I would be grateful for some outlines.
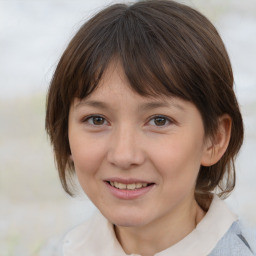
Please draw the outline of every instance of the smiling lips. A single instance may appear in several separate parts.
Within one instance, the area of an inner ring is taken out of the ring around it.
[[[128,200],[130,200],[138,198],[146,194],[147,193],[154,187],[155,183],[151,183],[136,181],[131,181],[123,180],[125,181],[119,180],[109,180],[105,182],[111,194],[119,199]]]
[[[130,190],[139,189],[143,187],[147,187],[148,185],[148,183],[136,183],[126,184],[115,181],[110,181],[110,183],[109,181],[110,185],[114,187],[119,189],[123,189]]]

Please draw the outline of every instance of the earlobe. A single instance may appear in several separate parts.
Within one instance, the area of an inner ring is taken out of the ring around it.
[[[213,138],[208,138],[205,144],[204,152],[203,155],[201,163],[202,166],[210,166],[215,164],[219,161],[226,151],[227,148],[229,144],[231,134],[232,120],[230,116],[226,114],[225,114],[218,119],[218,128]]]

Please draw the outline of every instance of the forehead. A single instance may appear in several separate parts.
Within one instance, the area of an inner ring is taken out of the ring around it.
[[[107,69],[103,75],[96,89],[89,95],[83,99],[75,98],[74,103],[75,108],[78,108],[82,106],[88,106],[97,108],[104,109],[119,107],[120,105],[135,106],[141,110],[148,110],[156,108],[164,107],[169,108],[176,108],[180,110],[185,111],[183,106],[185,101],[179,98],[172,95],[164,95],[161,93],[153,95],[141,95],[134,90],[127,78],[121,65],[117,63],[112,63]]]
[[[74,92],[70,98],[76,98],[85,99],[93,97],[98,97],[101,95],[113,97],[121,97],[121,95],[124,99],[126,94],[132,94],[136,96],[140,95],[143,98],[168,100],[172,97],[179,97],[187,100],[182,91],[182,85],[178,85],[176,79],[168,72],[167,72],[169,76],[152,71],[149,67],[146,74],[142,74],[140,68],[132,68],[131,65],[126,65],[118,56],[113,56],[106,66],[94,73],[95,74],[88,73],[81,75],[78,83],[74,85]],[[142,66],[146,63],[140,63]],[[165,76],[165,80],[161,78]]]
[[[119,60],[112,60],[106,68],[100,78],[98,82],[94,87],[90,93],[84,97],[79,97],[82,102],[87,101],[93,98],[98,99],[104,98],[105,101],[109,98],[123,98],[123,100],[131,96],[142,101],[160,101],[164,102],[168,101],[172,98],[175,98],[175,95],[165,89],[163,89],[163,85],[159,81],[154,83],[154,86],[147,81],[142,79],[139,81],[130,77],[128,78],[122,64]]]

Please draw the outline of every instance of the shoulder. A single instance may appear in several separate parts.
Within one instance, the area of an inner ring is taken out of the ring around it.
[[[256,244],[256,231],[254,230],[245,229],[240,221],[235,221],[232,225],[222,238],[220,240],[217,244],[215,248],[213,250],[209,255],[210,256],[241,256],[239,255],[248,256],[255,256],[256,254],[255,248]]]
[[[74,241],[77,241],[83,238],[84,239],[85,239],[89,238],[91,233],[87,231],[95,229],[96,230],[102,220],[100,220],[99,214],[96,212],[94,215],[87,220],[80,224],[74,227],[65,234],[63,241],[66,244],[68,244]],[[98,222],[98,226],[97,224]]]
[[[90,240],[90,237],[91,233],[87,231],[92,230],[92,229],[94,225],[92,224],[96,221],[96,216],[94,216],[89,219],[81,224],[73,228],[66,233],[62,242],[62,255],[65,256],[73,255],[70,253],[76,252],[78,256],[79,254],[79,247],[81,247],[86,241]]]
[[[91,218],[78,226],[74,228],[65,235],[63,240],[62,247],[62,256],[85,256],[104,255],[112,255],[114,256],[123,254],[118,253],[120,250],[119,245],[115,237],[113,226],[107,219],[98,212],[96,212]],[[109,254],[104,254],[107,252]]]

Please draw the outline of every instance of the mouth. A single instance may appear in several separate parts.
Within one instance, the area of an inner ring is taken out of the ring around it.
[[[136,190],[140,189],[153,185],[154,183],[139,182],[133,183],[129,183],[127,184],[115,181],[106,181],[109,185],[120,190]]]
[[[140,180],[131,179],[125,180],[127,179],[114,178],[116,179],[106,180],[105,179],[105,183],[111,194],[115,197],[122,200],[134,200],[138,198],[142,198],[142,197],[150,192],[154,188],[156,184]]]

